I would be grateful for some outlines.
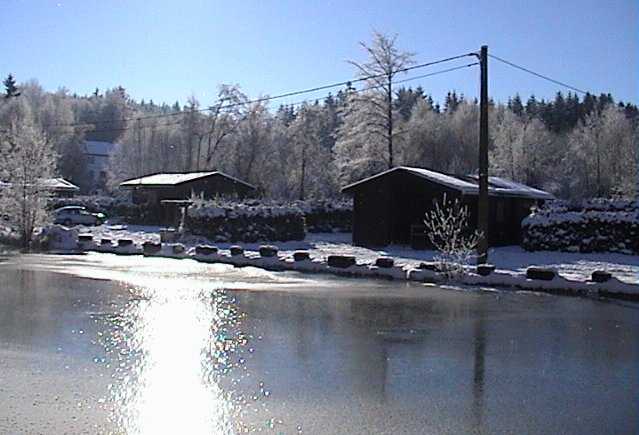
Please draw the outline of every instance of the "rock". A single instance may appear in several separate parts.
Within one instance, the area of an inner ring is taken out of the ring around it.
[[[327,262],[328,266],[338,268],[347,268],[356,265],[356,259],[354,256],[332,255],[328,255]]]
[[[82,234],[78,236],[78,241],[81,243],[85,243],[92,242],[93,240],[93,236],[89,234]]]
[[[161,244],[159,243],[150,242],[146,242],[142,244],[143,249],[143,253],[146,254],[153,254],[158,253],[161,249]]]
[[[527,268],[526,277],[529,279],[541,280],[550,281],[554,279],[556,275],[555,271],[551,269],[544,268],[533,266]]]
[[[185,252],[185,246],[181,244],[176,244],[172,245],[172,252],[175,254],[181,254]]]
[[[477,273],[482,276],[487,276],[491,274],[495,269],[495,266],[491,264],[481,264],[477,266]]]
[[[100,245],[103,246],[111,246],[112,244],[112,239],[102,238],[100,242]]]
[[[594,282],[600,283],[608,281],[612,278],[612,274],[610,272],[601,270],[597,270],[593,272],[591,276],[591,280]]]
[[[394,265],[394,259],[389,257],[381,257],[376,259],[375,265],[380,268],[392,268]]]
[[[230,247],[230,254],[233,256],[238,256],[243,255],[244,251],[242,247],[235,245],[234,245]]]
[[[305,261],[310,260],[310,256],[309,252],[305,251],[296,251],[295,253],[294,251],[293,257],[294,261],[298,262],[299,261]]]
[[[118,247],[129,247],[133,245],[133,240],[129,239],[119,239],[117,243],[118,243]]]
[[[212,255],[217,253],[219,249],[215,246],[205,245],[200,245],[196,246],[195,251],[197,255]]]
[[[268,245],[263,245],[259,247],[259,252],[261,257],[274,257],[276,256],[278,252],[278,248],[274,246]]]

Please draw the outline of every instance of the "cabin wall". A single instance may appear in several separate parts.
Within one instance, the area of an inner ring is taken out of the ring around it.
[[[469,228],[474,231],[477,227],[477,195],[462,195],[457,191],[442,185],[401,172],[395,172],[360,185],[352,190],[354,197],[353,232],[353,243],[362,246],[385,246],[389,244],[411,244],[411,225],[423,225],[425,213],[432,210],[435,201],[441,201],[444,196],[453,201],[458,199],[469,209]],[[519,244],[521,240],[521,222],[530,212],[530,208],[538,202],[531,199],[496,196],[489,196],[489,244],[493,246]]]
[[[372,182],[364,186],[355,193],[353,202],[354,206],[353,213],[353,244],[363,246],[385,246],[390,243],[391,189],[387,184]]]

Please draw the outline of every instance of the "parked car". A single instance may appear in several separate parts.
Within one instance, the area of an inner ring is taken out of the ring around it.
[[[54,210],[55,218],[54,223],[58,224],[62,224],[66,226],[77,225],[101,225],[106,220],[106,216],[102,213],[95,213],[89,212],[84,206],[67,206]]]

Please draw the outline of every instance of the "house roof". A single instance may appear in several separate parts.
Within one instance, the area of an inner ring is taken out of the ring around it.
[[[395,172],[404,172],[427,180],[442,185],[466,195],[477,195],[479,191],[478,178],[476,175],[465,176],[465,177],[447,174],[440,172],[422,168],[399,166],[380,173],[348,185],[342,188],[342,192],[348,192],[361,185]],[[505,179],[497,177],[489,177],[489,195],[519,197],[534,199],[554,199],[553,195],[547,192]]]
[[[54,191],[79,191],[80,188],[67,180],[63,178],[52,178],[43,180],[40,185]],[[11,183],[0,181],[0,188],[10,187]]]
[[[171,187],[196,180],[213,176],[220,176],[228,179],[232,181],[246,186],[252,189],[257,189],[253,185],[219,171],[210,171],[206,172],[169,173],[157,173],[134,179],[126,180],[119,185],[120,188],[130,189],[140,187],[158,188],[161,187]]]
[[[84,141],[84,149],[86,154],[100,156],[108,156],[112,153],[116,146],[116,144],[108,142],[96,141]]]

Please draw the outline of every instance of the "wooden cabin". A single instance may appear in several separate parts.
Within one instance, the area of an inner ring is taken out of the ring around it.
[[[423,225],[425,213],[432,209],[434,203],[443,199],[444,195],[451,200],[458,200],[469,209],[471,230],[476,228],[477,218],[478,181],[476,176],[455,176],[427,169],[411,167],[396,167],[344,187],[342,192],[352,195],[354,200],[353,223],[353,243],[362,246],[385,246],[391,244],[409,244],[416,248],[425,248],[427,243]],[[530,212],[532,206],[541,204],[547,200],[555,198],[547,192],[497,177],[489,177],[489,244],[494,245],[519,244],[521,237],[521,222]]]
[[[133,202],[138,204],[147,203],[152,206],[159,206],[162,200],[184,200],[190,198],[192,194],[202,196],[206,199],[217,197],[244,198],[253,196],[257,190],[254,186],[246,182],[218,171],[208,172],[166,173],[151,174],[140,178],[131,179],[120,183],[119,188],[123,190],[131,190]]]

